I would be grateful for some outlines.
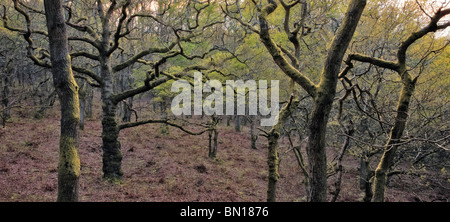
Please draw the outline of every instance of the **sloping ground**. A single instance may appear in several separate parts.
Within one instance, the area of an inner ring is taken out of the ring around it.
[[[219,140],[218,157],[215,161],[207,157],[208,135],[194,136],[188,135],[177,129],[171,128],[170,135],[160,135],[159,124],[142,126],[121,131],[120,140],[122,145],[124,178],[122,184],[110,184],[102,180],[101,164],[101,126],[99,120],[86,121],[85,131],[80,131],[80,155],[82,167],[82,173],[80,181],[80,201],[234,201],[265,201],[267,180],[265,138],[260,137],[257,144],[258,150],[250,149],[250,136],[245,126],[242,133],[236,133],[232,127],[226,127],[223,122],[219,130]],[[6,129],[0,129],[0,201],[55,201],[56,197],[59,121],[57,117],[39,120],[27,119],[16,120],[8,124]],[[448,190],[427,184],[426,180],[410,176],[393,177],[387,192],[387,201],[420,201],[448,200],[450,196]],[[303,185],[301,172],[292,153],[282,155],[278,188],[278,201],[305,201],[305,189]],[[346,156],[342,189],[339,201],[361,201],[363,196],[359,189],[358,162],[353,156]],[[334,177],[329,178],[330,189],[334,181]],[[442,185],[450,187],[449,183],[443,179]],[[287,147],[287,141],[283,140],[281,145]],[[434,176],[442,175],[437,172]]]

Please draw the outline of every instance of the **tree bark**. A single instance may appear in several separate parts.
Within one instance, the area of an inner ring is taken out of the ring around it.
[[[8,74],[5,74],[5,76],[3,82],[4,86],[3,87],[3,94],[2,103],[5,109],[4,110],[4,118],[7,120],[11,118],[10,109],[10,103],[9,99],[10,95],[10,90],[9,88],[10,82]]]
[[[399,99],[396,112],[397,114],[394,125],[390,132],[390,136],[386,146],[385,150],[381,159],[375,171],[375,177],[373,187],[373,202],[383,202],[386,187],[387,175],[389,169],[392,165],[398,147],[404,130],[407,122],[409,105],[415,88],[416,82],[415,80],[411,80],[408,73],[403,74],[402,88]]]
[[[214,158],[212,156],[212,142],[213,130],[209,130],[208,135],[208,140],[209,138],[208,143],[209,141],[208,146],[208,155],[210,158]]]
[[[134,101],[133,97],[131,97],[127,99],[127,104],[124,104],[124,111],[122,121],[125,122],[130,122],[131,120],[132,113],[133,101]]]
[[[240,116],[236,114],[235,117],[235,131],[237,132],[241,132],[241,131]]]
[[[213,143],[213,157],[215,158],[217,154],[218,144],[218,134],[219,134],[217,130],[217,129],[214,130]]]
[[[93,113],[92,112],[92,108],[94,93],[94,89],[89,84],[87,85],[86,86],[86,99],[85,114],[85,118],[92,118]]]
[[[117,108],[120,101],[113,98],[114,94],[114,81],[110,58],[112,56],[108,52],[111,38],[110,23],[110,16],[109,11],[104,15],[102,15],[102,30],[99,51],[100,74],[102,81],[101,89],[102,107],[102,142],[103,158],[102,156],[103,164],[103,178],[108,181],[113,182],[117,182],[122,180],[123,172],[121,166],[122,158],[121,145],[118,139],[119,135],[119,129],[116,114]],[[103,4],[99,4],[99,11],[102,11]]]
[[[1,119],[2,117],[2,127],[5,128],[6,126],[6,122],[9,118],[10,120],[10,104],[9,99],[10,95],[9,84],[9,78],[7,73],[5,73],[4,77],[1,78],[3,79],[0,79],[2,87],[2,95],[1,102],[3,107],[2,110]]]
[[[58,192],[57,201],[71,202],[78,201],[78,196],[80,169],[80,160],[78,154],[78,133],[77,128],[79,123],[80,115],[78,93],[78,87],[72,73],[71,64],[69,53],[67,35],[62,5],[62,1],[56,0],[44,0],[50,48],[53,78],[54,85],[60,101],[61,111],[61,126],[60,145],[58,169]]]
[[[167,110],[167,105],[166,98],[163,98],[163,101],[161,103],[161,111],[162,119],[167,119],[168,115]],[[163,123],[163,124],[160,125],[160,133],[163,135],[168,135],[170,134],[170,130],[168,125]]]
[[[348,8],[342,23],[337,32],[330,46],[321,76],[320,84],[316,85],[293,65],[289,64],[284,56],[282,51],[270,36],[269,27],[266,17],[276,10],[277,6],[276,1],[268,0],[269,4],[261,10],[259,17],[260,25],[260,38],[266,47],[275,62],[283,72],[303,88],[313,99],[314,103],[311,120],[309,124],[309,141],[307,145],[307,151],[309,164],[310,186],[310,195],[308,201],[313,202],[322,202],[326,201],[327,189],[327,176],[326,172],[327,166],[326,153],[325,149],[326,143],[325,138],[328,119],[336,92],[337,81],[344,55],[352,38],[366,4],[366,0],[352,0]]]
[[[322,202],[326,201],[327,191],[327,169],[326,146],[326,129],[330,113],[336,92],[337,81],[344,55],[352,38],[366,4],[366,0],[352,0],[347,11],[342,24],[339,28],[333,41],[328,51],[327,60],[326,58],[321,80],[317,88],[314,100],[314,105],[312,113],[312,117],[309,126],[309,141],[307,147],[307,152],[309,164],[310,186],[310,202]]]
[[[280,136],[279,132],[273,131],[272,130],[269,134],[268,139],[268,157],[267,161],[268,165],[268,179],[267,198],[267,202],[276,202],[276,185],[279,178],[278,167],[279,158],[278,157],[278,146],[279,136]]]
[[[215,128],[209,131],[209,152],[208,156],[213,159],[216,158],[217,153],[218,141],[218,132]]]
[[[256,147],[256,143],[258,136],[256,133],[255,128],[256,123],[257,119],[257,118],[258,117],[254,116],[249,117],[252,118],[250,128],[251,144],[251,148],[253,149],[257,149]]]

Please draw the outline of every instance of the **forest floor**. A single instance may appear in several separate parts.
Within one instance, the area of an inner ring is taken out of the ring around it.
[[[208,135],[192,136],[172,127],[169,135],[160,135],[159,124],[146,125],[121,131],[120,137],[123,155],[123,183],[113,184],[103,181],[102,175],[101,124],[99,118],[85,121],[85,130],[80,132],[80,146],[79,151],[81,162],[80,201],[99,202],[132,202],[136,201],[157,202],[209,201],[234,202],[261,202],[266,200],[267,171],[266,148],[267,139],[259,136],[256,151],[250,148],[249,128],[244,126],[242,132],[236,132],[233,126],[227,127],[224,122],[219,125],[219,140],[217,159],[208,159]],[[57,108],[52,108],[44,119],[13,118],[4,129],[0,128],[0,202],[18,201],[22,202],[35,201],[55,201],[57,190],[57,171],[59,132],[59,120]],[[448,201],[450,197],[448,175],[429,170],[420,177],[405,175],[393,177],[387,189],[386,200],[393,202],[432,201]],[[305,188],[302,182],[303,176],[292,152],[282,155],[277,194],[278,201],[288,202],[305,201]],[[338,201],[353,202],[362,200],[364,193],[359,188],[359,159],[347,154],[344,159],[344,170],[342,188]],[[440,177],[439,187],[426,179]],[[329,178],[329,191],[333,190],[335,175]],[[280,146],[287,146],[287,140],[283,139]],[[336,155],[330,152],[330,161]]]

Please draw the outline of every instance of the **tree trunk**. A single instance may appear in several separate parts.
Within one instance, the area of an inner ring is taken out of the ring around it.
[[[50,48],[53,78],[54,85],[60,101],[61,111],[61,124],[60,147],[58,169],[58,192],[57,201],[78,201],[78,196],[80,169],[80,160],[78,154],[78,134],[77,129],[79,122],[80,115],[78,95],[78,87],[72,73],[71,64],[69,53],[67,35],[63,9],[61,1],[54,1],[44,0]]]
[[[85,98],[80,98],[80,129],[83,130],[84,130],[84,123],[85,117],[84,113],[85,115],[84,109],[85,111],[86,102]]]
[[[119,134],[119,130],[116,118],[116,109],[117,105],[108,99],[104,99],[103,102],[102,134],[102,140],[103,144],[102,148],[103,152],[103,167],[104,179],[113,181],[117,180],[121,180],[123,173],[121,167],[122,156],[121,147],[120,143],[118,139]]]
[[[326,136],[326,128],[328,120],[328,116],[331,109],[331,105],[332,101],[327,103],[315,104],[312,114],[311,122],[309,126],[309,131],[310,131],[308,143],[306,148],[307,152],[310,179],[309,183],[310,187],[309,189],[310,199],[307,201],[314,202],[322,202],[326,200],[327,184],[327,170],[326,145],[325,134]]]
[[[252,120],[251,121],[250,129],[251,139],[251,148],[253,149],[257,149],[256,147],[256,143],[258,136],[256,133],[255,129],[256,121],[257,120],[256,116],[251,116]]]
[[[213,159],[216,158],[217,153],[218,141],[218,133],[216,129],[214,129],[209,131],[209,152],[208,156]]]
[[[278,142],[280,137],[280,133],[284,123],[291,112],[291,105],[293,101],[293,96],[291,95],[289,102],[279,111],[278,116],[278,123],[272,127],[270,131],[266,135],[268,139],[268,156],[267,160],[268,166],[268,177],[267,198],[267,202],[276,202],[276,185],[279,178],[278,167],[279,167],[278,146]]]
[[[208,140],[209,138],[208,143],[209,141],[208,146],[208,155],[211,159],[212,157],[212,142],[213,130],[209,130],[208,135]]]
[[[383,202],[386,187],[387,175],[389,169],[392,165],[398,147],[404,130],[405,129],[408,116],[408,112],[410,101],[416,85],[416,81],[409,78],[409,74],[406,73],[401,76],[403,77],[402,84],[402,88],[399,99],[397,109],[397,114],[394,125],[390,132],[390,136],[384,152],[382,157],[375,171],[375,175],[373,191],[373,202]]]
[[[218,132],[215,128],[214,130],[213,145],[213,151],[212,155],[214,159],[215,158],[217,153],[218,143]]]
[[[10,94],[9,85],[9,80],[8,75],[6,72],[4,78],[0,79],[2,84],[2,96],[1,100],[2,106],[2,112],[1,116],[2,120],[2,127],[5,128],[6,126],[6,122],[9,118],[10,120],[10,108],[9,103],[10,105],[9,98]]]
[[[276,131],[273,131],[269,133],[268,140],[268,161],[267,159],[268,167],[268,179],[267,198],[267,202],[276,202],[276,185],[279,178],[278,167],[279,160],[278,155],[278,142],[280,134]]]
[[[325,138],[326,134],[326,128],[332,105],[336,92],[337,81],[344,55],[352,38],[366,4],[366,0],[355,0],[351,1],[341,26],[339,28],[330,46],[324,66],[321,80],[317,88],[314,99],[314,104],[311,121],[309,127],[309,142],[307,148],[310,176],[310,202],[321,202],[326,201],[327,189],[327,173],[326,142]]]
[[[86,99],[86,84],[84,83],[82,83],[79,90],[79,94],[80,108],[80,129],[83,130],[84,130],[84,121],[85,117]]]
[[[124,111],[122,121],[125,122],[130,122],[131,120],[132,113],[133,101],[133,97],[131,97],[127,99],[127,104],[124,104]]]
[[[112,100],[113,90],[113,84],[112,73],[108,57],[100,56],[101,75],[103,80],[102,93],[102,138],[103,146],[102,144],[103,156],[103,167],[104,179],[113,182],[122,180],[123,173],[121,167],[122,155],[120,143],[118,139],[119,133],[118,123],[116,117],[117,102]]]
[[[88,118],[92,118],[93,113],[92,112],[92,108],[94,93],[94,89],[89,84],[87,85],[86,86],[86,97],[85,114],[85,118],[90,119]]]
[[[288,63],[281,50],[270,36],[269,27],[266,17],[276,10],[278,4],[274,1],[268,1],[269,4],[261,10],[259,14],[260,32],[260,38],[276,63],[282,71],[303,88],[314,99],[314,105],[311,120],[309,124],[309,141],[307,145],[307,150],[309,165],[310,177],[310,197],[308,201],[317,202],[321,202],[326,201],[327,187],[327,177],[326,172],[327,164],[325,148],[326,144],[325,138],[328,119],[329,115],[336,92],[337,81],[343,58],[352,38],[366,4],[366,0],[352,0],[350,3],[342,23],[330,45],[324,66],[321,76],[320,82],[317,86],[308,78],[292,65]]]
[[[167,107],[166,98],[163,98],[163,101],[161,103],[161,109],[162,119],[167,119],[168,115],[167,111]],[[163,135],[168,135],[170,134],[170,130],[168,125],[163,123],[163,124],[160,125],[160,133]]]

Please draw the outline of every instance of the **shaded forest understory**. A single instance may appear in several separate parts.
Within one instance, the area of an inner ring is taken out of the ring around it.
[[[161,135],[159,124],[146,125],[121,131],[120,139],[122,144],[124,177],[122,184],[112,184],[102,180],[101,121],[94,118],[86,121],[84,131],[80,131],[80,146],[79,150],[81,162],[80,191],[80,201],[144,201],[148,202],[211,201],[235,202],[240,201],[265,201],[267,188],[267,139],[261,136],[257,142],[257,150],[251,149],[249,127],[245,125],[240,133],[235,131],[233,126],[227,127],[225,122],[220,123],[219,147],[216,160],[208,158],[208,135],[192,136],[171,127],[169,135]],[[57,169],[59,126],[58,106],[54,106],[43,119],[34,119],[15,117],[7,125],[7,129],[0,128],[0,201],[54,201],[57,190]],[[428,169],[419,176],[409,175],[397,175],[392,177],[387,188],[386,201],[392,202],[431,201],[448,201],[450,197],[448,176],[448,172],[443,173],[438,169]],[[303,177],[292,151],[283,155],[281,151],[281,160],[277,196],[278,201],[287,202],[306,201],[305,188],[302,183]],[[364,193],[359,187],[359,158],[346,154],[343,161],[344,169],[341,192],[337,201],[362,201]],[[329,192],[333,190],[332,185],[335,181],[335,175],[328,179]],[[280,147],[288,147],[288,139],[282,136]],[[338,154],[329,148],[328,154],[330,161]],[[95,117],[100,117],[100,107],[96,107]],[[375,168],[376,162],[371,163]],[[21,113],[25,116],[32,115]]]

